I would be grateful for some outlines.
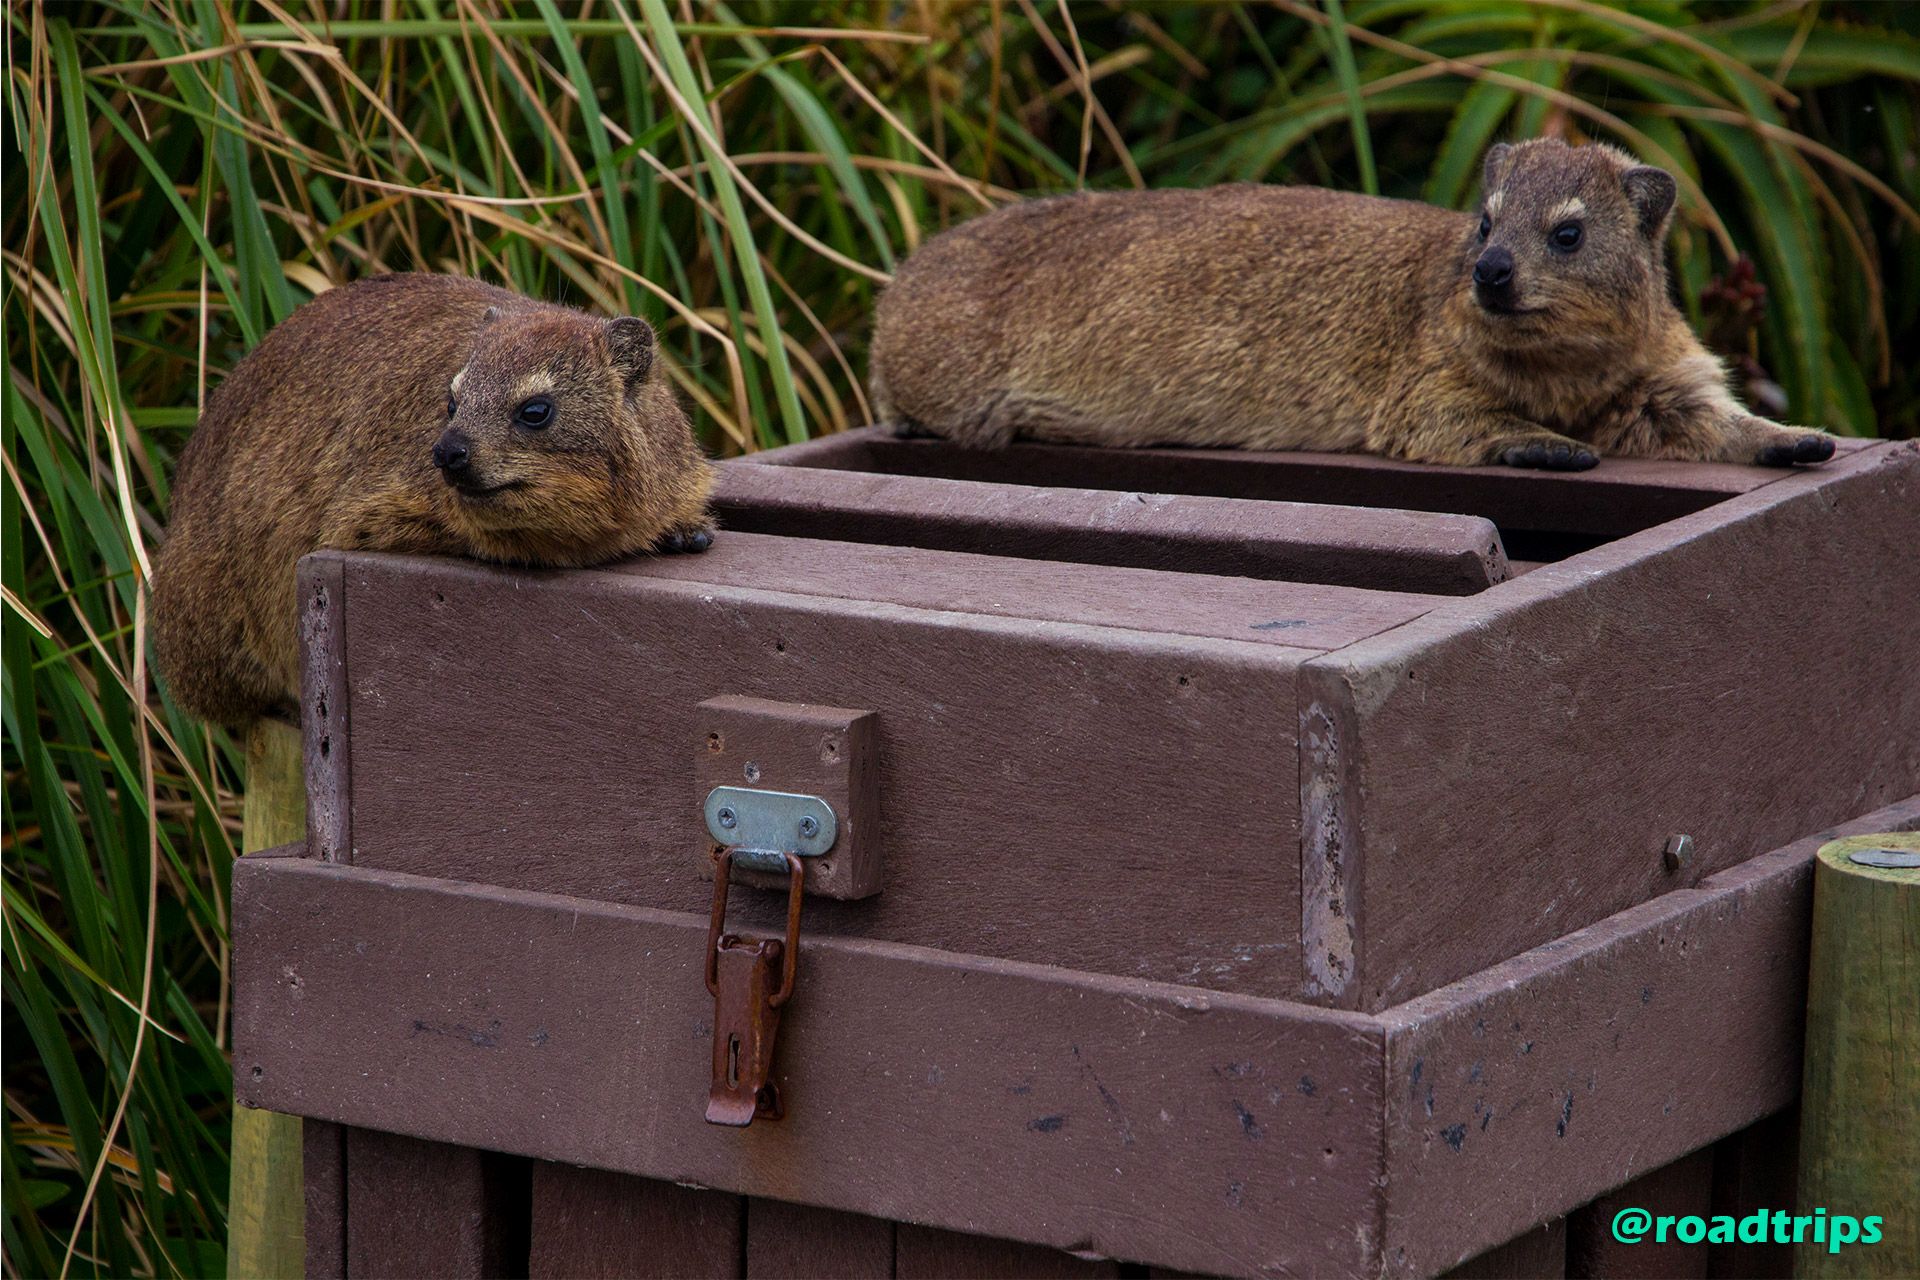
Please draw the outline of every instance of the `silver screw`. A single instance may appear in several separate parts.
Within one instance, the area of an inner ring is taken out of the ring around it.
[[[801,818],[799,825],[799,830],[802,837],[810,839],[817,835],[819,831],[819,823],[815,817],[808,815]]]
[[[723,807],[718,810],[716,815],[719,825],[724,829],[732,830],[737,826],[737,815],[731,807]]]
[[[1675,834],[1669,838],[1665,846],[1663,855],[1665,866],[1670,873],[1676,873],[1686,867],[1692,860],[1694,849],[1694,842],[1692,836],[1685,834]]]

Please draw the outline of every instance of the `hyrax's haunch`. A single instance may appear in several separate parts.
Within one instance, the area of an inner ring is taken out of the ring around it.
[[[654,334],[639,318],[601,319],[461,277],[394,273],[323,293],[276,327],[212,394],[177,469],[169,534],[155,569],[153,620],[157,662],[182,706],[209,720],[234,726],[298,703],[296,561],[318,547],[467,555],[494,561],[549,566],[591,565],[647,549],[701,550],[709,543],[710,468],[654,359]]]
[[[1251,185],[1058,197],[1005,207],[932,239],[907,261],[879,303],[872,355],[873,393],[881,420],[977,446],[998,446],[1013,438],[1105,445],[1167,444],[1366,451],[1423,462],[1585,469],[1603,455],[1786,464],[1830,458],[1831,437],[1752,416],[1729,394],[1722,365],[1704,350],[1669,297],[1663,247],[1677,190],[1671,176],[1609,147],[1543,140],[1493,147],[1485,162],[1485,205],[1475,214],[1310,188]]]

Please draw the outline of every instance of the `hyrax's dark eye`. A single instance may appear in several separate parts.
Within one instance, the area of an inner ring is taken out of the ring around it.
[[[1554,228],[1550,235],[1550,243],[1558,251],[1570,253],[1578,249],[1583,241],[1583,226],[1578,222],[1565,222]]]
[[[1478,234],[1480,239],[1484,241],[1490,235],[1491,227],[1491,216],[1483,212]]]
[[[535,396],[522,403],[514,412],[513,420],[516,425],[529,429],[538,430],[546,428],[550,423],[554,415],[554,405],[550,398],[543,396]]]
[[[450,390],[447,401],[447,415],[450,420],[456,415],[456,398]]]

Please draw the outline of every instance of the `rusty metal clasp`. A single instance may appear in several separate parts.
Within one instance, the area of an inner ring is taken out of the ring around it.
[[[779,1022],[779,1009],[793,994],[797,970],[799,924],[803,898],[804,863],[792,851],[782,854],[789,874],[789,899],[785,939],[748,940],[723,932],[734,848],[717,846],[714,853],[714,894],[705,958],[705,982],[715,1001],[712,1079],[706,1119],[709,1123],[745,1127],[756,1118],[779,1120],[784,1113],[778,1088],[771,1078],[772,1059]]]

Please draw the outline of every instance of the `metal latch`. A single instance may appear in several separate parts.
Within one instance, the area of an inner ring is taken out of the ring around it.
[[[784,857],[791,877],[785,939],[746,940],[723,931],[729,884],[731,852],[716,850],[714,874],[715,889],[706,952],[706,984],[715,1001],[712,1080],[706,1118],[709,1123],[745,1127],[756,1118],[778,1120],[784,1113],[777,1085],[771,1079],[772,1056],[779,1023],[779,1009],[792,995],[797,973],[799,921],[803,898],[804,864],[791,853]]]
[[[771,1072],[781,1007],[790,999],[796,982],[800,918],[804,897],[805,864],[801,859],[826,853],[836,840],[837,824],[832,807],[816,796],[724,786],[712,789],[704,805],[707,826],[714,839],[714,894],[706,945],[705,982],[715,1001],[711,1087],[705,1118],[709,1123],[744,1127],[756,1119],[778,1120],[784,1108]],[[761,871],[785,871],[789,880],[785,939],[747,940],[725,931],[725,914],[734,866]]]

